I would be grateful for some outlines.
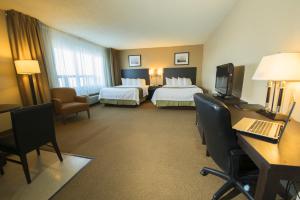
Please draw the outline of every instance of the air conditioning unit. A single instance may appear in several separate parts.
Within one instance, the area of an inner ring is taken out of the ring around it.
[[[91,94],[93,95],[89,95],[88,98],[88,104],[91,105],[95,104],[99,102],[99,94]]]

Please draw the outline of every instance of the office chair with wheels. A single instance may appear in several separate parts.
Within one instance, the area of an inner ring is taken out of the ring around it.
[[[205,176],[211,174],[216,176],[225,180],[226,182],[213,196],[213,200],[221,199],[228,191],[238,191],[237,194],[242,193],[250,200],[254,200],[251,193],[254,192],[258,171],[255,165],[245,153],[240,148],[237,143],[237,138],[231,124],[231,117],[230,112],[226,106],[226,105],[210,96],[198,93],[194,95],[194,98],[196,106],[196,112],[198,112],[204,131],[205,140],[207,147],[207,151],[216,164],[220,167],[222,171],[205,167],[201,171],[201,175]]]
[[[39,148],[47,143],[51,143],[58,157],[61,162],[63,161],[59,148],[56,141],[55,128],[54,122],[53,107],[51,103],[50,103],[27,107],[13,111],[11,113],[13,132],[5,136],[0,138],[0,150],[7,153],[12,154],[18,155],[21,161],[14,160],[7,158],[7,160],[16,163],[21,164],[28,184],[31,183],[31,179],[27,161],[26,154],[36,149],[38,155],[40,155],[40,151]]]

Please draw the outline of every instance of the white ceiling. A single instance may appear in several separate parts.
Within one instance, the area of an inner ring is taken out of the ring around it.
[[[0,0],[0,9],[14,9],[37,18],[48,25],[107,47],[111,47],[121,49],[159,47],[198,44],[202,44],[219,24],[234,5],[237,0]]]

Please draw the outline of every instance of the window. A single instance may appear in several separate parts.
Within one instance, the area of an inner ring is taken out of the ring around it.
[[[51,87],[74,87],[79,95],[85,95],[98,93],[102,87],[110,86],[111,82],[108,50],[105,48],[62,32],[57,31],[48,27],[43,27],[42,32],[47,56],[46,60],[48,68],[47,68],[50,78]]]

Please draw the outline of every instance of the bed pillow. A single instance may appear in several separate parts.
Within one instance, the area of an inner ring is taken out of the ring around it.
[[[172,79],[166,77],[166,85],[171,86],[172,84]]]
[[[192,82],[190,78],[183,78],[183,84],[184,86],[188,86],[192,85]]]
[[[122,85],[126,85],[126,83],[127,79],[125,78],[121,78]]]
[[[178,77],[178,80],[177,85],[180,86],[184,86],[184,82],[185,78],[182,78]]]
[[[172,87],[173,86],[177,86],[178,84],[178,79],[174,77],[172,77],[171,82]]]
[[[129,85],[134,86],[140,85],[139,84],[139,83],[138,79],[130,79]]]
[[[131,85],[132,81],[130,78],[124,78],[120,79],[122,80],[122,85],[129,86],[127,85]]]
[[[146,80],[144,79],[138,79],[140,78],[136,79],[136,82],[138,86],[145,86],[146,84]]]

